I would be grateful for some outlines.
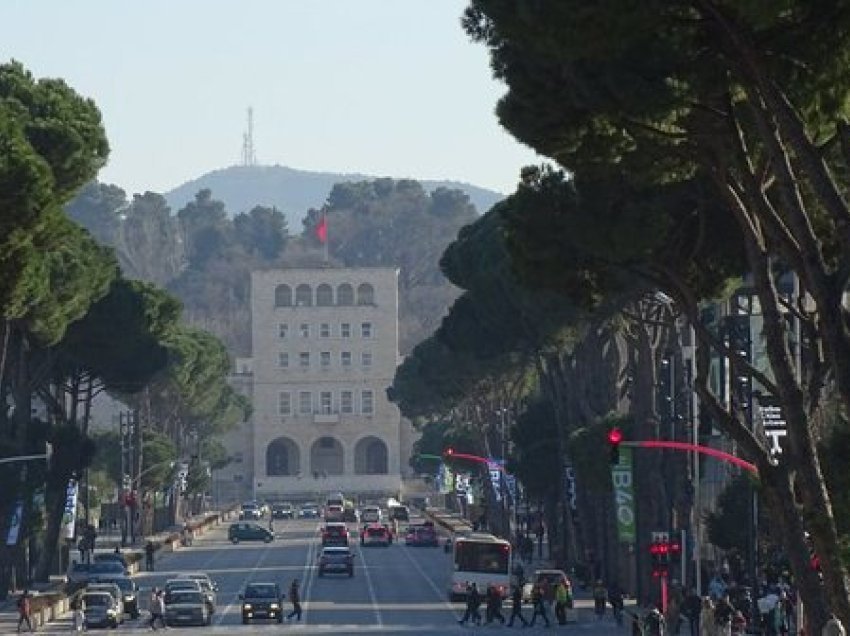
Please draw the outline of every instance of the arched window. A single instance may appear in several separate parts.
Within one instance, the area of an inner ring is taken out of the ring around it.
[[[292,305],[292,293],[291,289],[288,285],[282,284],[275,287],[275,307],[288,307]]]
[[[379,438],[370,436],[360,440],[355,447],[355,474],[364,474],[371,475],[388,473],[388,452],[386,444]]]
[[[268,444],[266,452],[266,474],[269,476],[279,476],[294,475],[298,473],[300,469],[300,459],[298,447],[290,438],[284,437],[279,437]]]
[[[372,285],[364,282],[363,284],[359,285],[357,291],[357,304],[360,306],[371,305],[375,305],[374,294],[374,289]]]
[[[306,284],[297,285],[296,292],[296,306],[312,306],[313,302],[312,290],[310,286]]]
[[[326,436],[320,438],[313,443],[311,450],[310,469],[314,476],[325,475],[338,475],[343,474],[344,466],[344,453],[342,445],[338,440],[332,437]]]
[[[331,286],[327,284],[321,284],[317,287],[316,296],[316,302],[317,306],[333,306],[333,291]]]
[[[353,288],[350,284],[344,283],[339,285],[337,291],[337,304],[340,306],[352,306],[354,303],[354,295]]]

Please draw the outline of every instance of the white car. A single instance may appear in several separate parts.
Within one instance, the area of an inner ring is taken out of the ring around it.
[[[360,523],[381,523],[383,516],[381,509],[377,506],[364,506],[360,512]]]

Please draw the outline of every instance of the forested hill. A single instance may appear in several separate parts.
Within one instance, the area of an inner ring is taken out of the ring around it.
[[[170,207],[177,211],[194,199],[196,192],[208,188],[226,207],[230,214],[247,211],[256,205],[275,207],[284,213],[291,228],[300,228],[302,218],[308,209],[321,207],[336,183],[371,181],[377,178],[369,175],[302,171],[283,166],[235,166],[210,172],[177,187],[164,195]],[[480,215],[504,197],[500,193],[461,182],[421,180],[422,187],[428,192],[441,188],[458,189],[467,194]]]
[[[284,214],[276,207],[253,204],[244,211],[233,211],[209,189],[200,190],[183,207],[172,209],[163,195],[150,192],[130,198],[117,186],[91,182],[67,207],[68,214],[103,244],[113,247],[126,277],[152,281],[172,291],[184,303],[184,316],[194,325],[220,336],[234,356],[250,356],[250,271],[260,269],[325,266],[324,251],[314,231],[321,214],[327,219],[329,266],[390,267],[399,268],[400,344],[402,354],[433,333],[458,293],[439,270],[439,258],[461,228],[479,217],[467,194],[458,189],[440,188],[428,192],[418,181],[381,179],[336,184],[322,198],[322,207],[303,210],[297,227],[289,225]]]

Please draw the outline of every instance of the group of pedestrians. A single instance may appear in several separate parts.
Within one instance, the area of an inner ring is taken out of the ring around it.
[[[565,625],[567,621],[567,609],[573,604],[569,588],[560,581],[552,588],[545,579],[543,583],[532,585],[531,598],[532,611],[530,619],[526,619],[522,612],[523,599],[523,586],[521,581],[514,584],[511,591],[511,612],[507,622],[502,612],[503,598],[501,590],[491,584],[483,596],[476,583],[468,583],[466,590],[466,603],[465,612],[458,622],[461,626],[469,623],[473,625],[490,624],[495,621],[512,628],[517,621],[524,627],[528,626],[533,627],[539,618],[547,628],[551,625],[548,608],[550,604],[554,605],[555,617],[559,625]],[[485,615],[482,620],[481,605],[485,604]]]

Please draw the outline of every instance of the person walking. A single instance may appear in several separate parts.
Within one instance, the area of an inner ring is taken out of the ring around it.
[[[159,621],[164,630],[168,628],[164,618],[165,608],[163,595],[163,591],[153,587],[150,603],[150,612],[149,629],[156,631],[156,622]]]
[[[34,631],[32,624],[32,613],[31,598],[29,594],[28,589],[24,589],[17,602],[17,606],[19,617],[17,628],[17,632],[20,633],[25,622],[30,632]]]
[[[505,619],[502,613],[502,596],[500,591],[492,584],[488,586],[486,596],[486,619],[485,624],[489,624],[493,622],[493,620],[498,620],[503,626],[505,623]]]
[[[569,593],[567,587],[563,581],[558,581],[555,587],[555,615],[559,625],[566,625],[566,612],[569,602]]]
[[[464,615],[458,622],[461,625],[465,625],[467,621],[472,621],[476,626],[481,624],[480,606],[481,604],[481,596],[475,583],[472,583],[467,586],[467,592],[466,609]]]
[[[154,571],[154,557],[155,547],[150,539],[146,544],[145,549],[146,569],[150,572]]]
[[[821,631],[821,636],[846,636],[846,632],[841,622],[834,614],[830,614],[829,619]]]
[[[728,592],[723,592],[717,602],[714,609],[714,623],[716,632],[716,636],[731,636],[731,630],[732,620],[735,610],[730,601]]]
[[[547,613],[543,590],[540,585],[535,585],[532,591],[532,597],[533,611],[530,623],[530,627],[534,626],[538,615],[544,620],[546,628],[550,626],[550,622]]]
[[[664,616],[658,608],[654,607],[647,614],[644,619],[644,633],[648,636],[665,636],[666,630],[666,624]]]
[[[302,609],[300,600],[299,582],[297,578],[292,581],[289,590],[289,598],[292,605],[292,610],[286,617],[287,620],[291,620],[294,616],[300,623],[302,615]]]
[[[714,636],[716,630],[715,626],[714,605],[710,596],[705,596],[702,600],[699,622],[699,636]]]
[[[684,600],[682,607],[682,614],[688,618],[690,630],[690,636],[699,636],[700,615],[702,602],[700,597],[692,587]]]
[[[519,618],[519,620],[525,628],[528,624],[522,613],[522,586],[519,584],[514,584],[511,597],[512,603],[512,610],[507,625],[508,627],[512,627],[515,619]]]
[[[599,621],[603,620],[605,614],[607,601],[607,590],[602,580],[597,580],[593,589],[594,611],[596,615],[596,619]]]

